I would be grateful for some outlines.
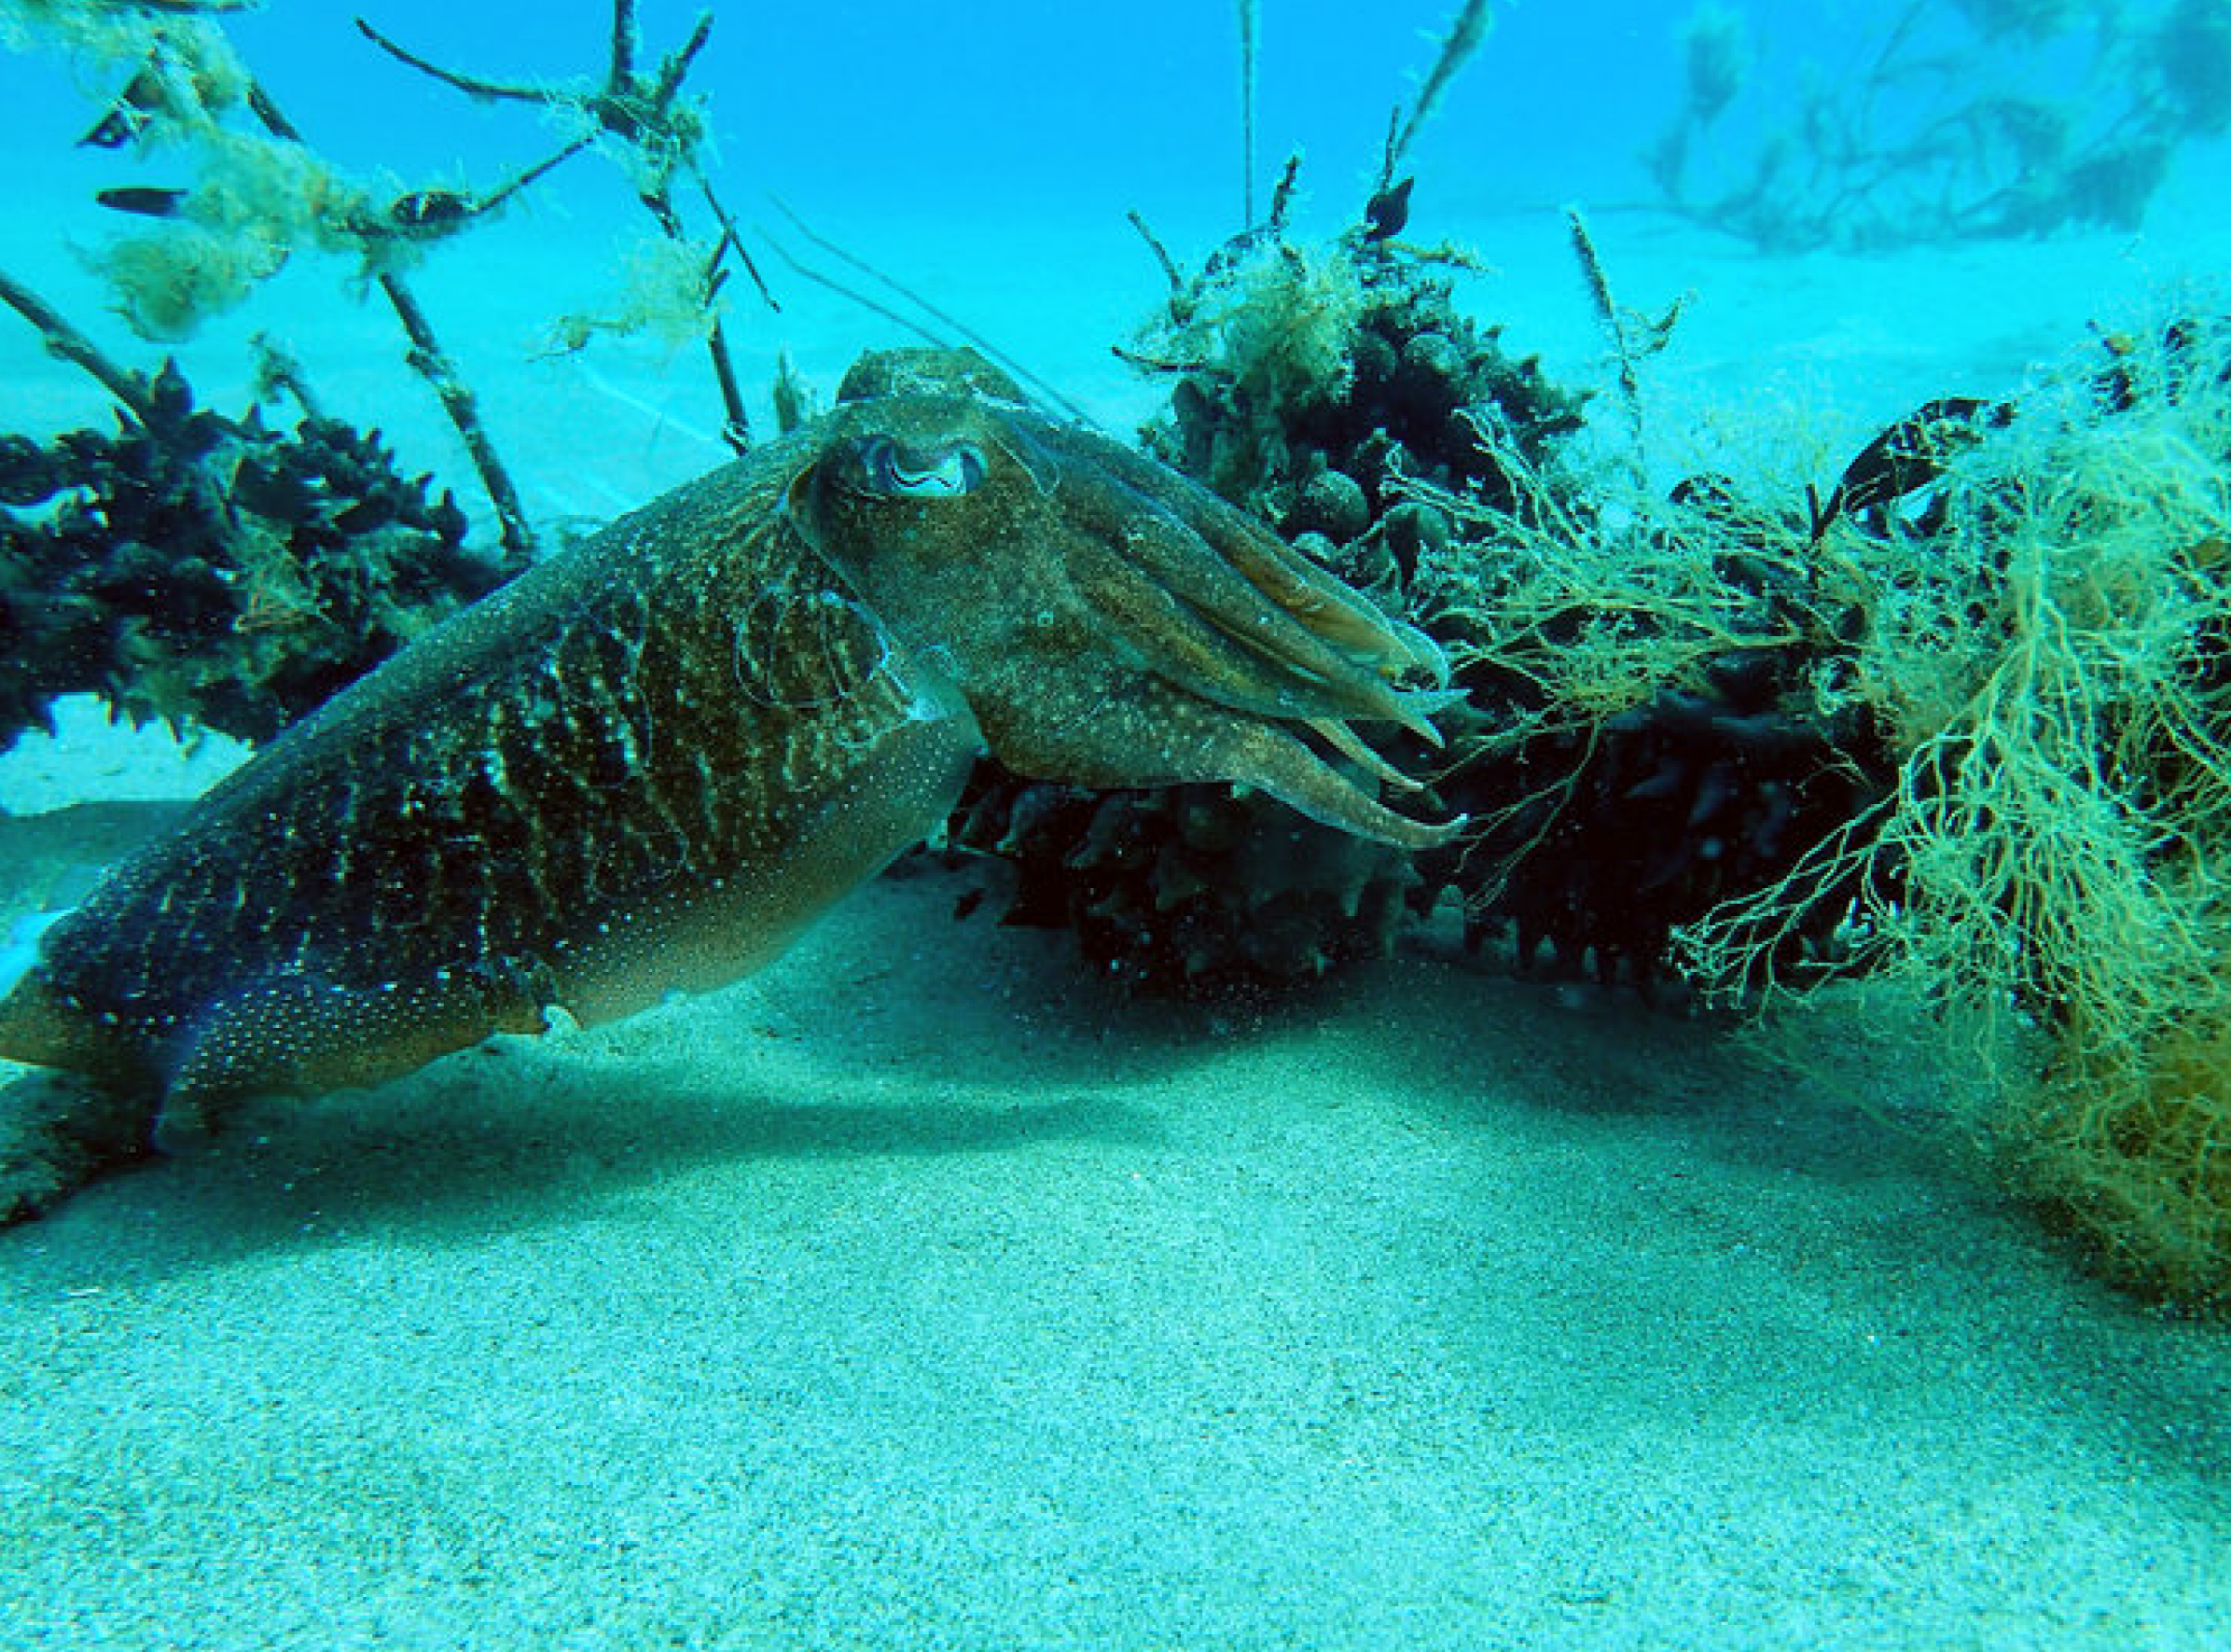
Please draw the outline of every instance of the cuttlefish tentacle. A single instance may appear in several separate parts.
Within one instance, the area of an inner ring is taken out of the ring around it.
[[[1063,445],[1107,471],[1140,497],[1153,499],[1284,613],[1325,641],[1357,658],[1377,660],[1391,674],[1420,673],[1438,687],[1448,682],[1448,667],[1438,647],[1420,631],[1384,614],[1255,521],[1206,488],[1105,437],[1079,430],[1066,434]]]
[[[1310,718],[1308,726],[1331,747],[1383,784],[1399,791],[1413,792],[1425,790],[1425,784],[1404,773],[1362,741],[1345,723],[1326,718]]]
[[[1074,729],[1002,721],[998,707],[977,709],[991,745],[1019,770],[1090,786],[1160,785],[1231,780],[1255,787],[1311,819],[1349,833],[1414,850],[1448,843],[1466,825],[1462,816],[1441,825],[1419,822],[1395,812],[1361,790],[1282,726],[1192,696],[1175,687],[1151,678],[1133,681],[1102,700],[1089,723],[1090,745],[1081,750]]]
[[[1074,568],[1081,594],[1135,649],[1154,673],[1198,695],[1254,715],[1288,719],[1363,717],[1417,727],[1423,721],[1383,676],[1310,634],[1228,568],[1162,568],[1182,554],[1176,524],[1149,518],[1126,530],[1120,551],[1089,541]]]

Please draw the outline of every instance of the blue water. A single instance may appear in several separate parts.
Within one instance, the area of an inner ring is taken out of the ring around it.
[[[1236,90],[1240,76],[1235,7],[1219,0],[1150,0],[1113,7],[1003,0],[944,8],[888,1],[819,7],[739,7],[722,11],[690,83],[712,101],[722,180],[735,197],[773,188],[803,204],[933,202],[960,219],[1033,210],[1121,210],[1237,218],[1240,185]],[[1491,36],[1412,157],[1433,191],[1499,204],[1647,198],[1638,155],[1680,105],[1679,10],[1643,5],[1532,3],[1501,7]],[[543,152],[547,134],[519,108],[474,105],[387,61],[347,24],[347,8],[282,4],[228,25],[246,56],[320,147],[348,167],[385,170],[406,180],[489,176]],[[1421,76],[1452,8],[1420,0],[1357,7],[1266,1],[1259,20],[1258,168],[1264,187],[1286,153],[1302,150],[1312,188],[1341,204],[1375,172],[1390,112]],[[367,21],[437,62],[493,79],[587,78],[602,65],[608,26],[595,6],[443,6],[436,0],[395,0],[367,11]],[[1873,8],[1781,3],[1753,6],[1761,102],[1812,73],[1834,84],[1851,75],[1878,20]],[[43,148],[79,132],[95,76],[81,96],[50,55],[0,60],[13,130]],[[640,9],[644,57],[654,58],[686,35],[699,7],[649,0]]]
[[[1057,938],[954,926],[944,883],[887,880],[751,990],[580,1039],[500,1045],[386,1090],[268,1114],[212,1154],[109,1183],[0,1242],[0,1652],[38,1647],[2218,1647],[2231,1645],[2231,1365],[2221,1328],[2162,1317],[2089,1279],[2030,1219],[1878,1115],[1932,1102],[1842,1048],[1869,1101],[1734,1058],[1716,1030],[1590,995],[1510,991],[1417,954],[1258,1016],[1199,1015],[1102,993]],[[713,174],[785,308],[732,312],[755,419],[783,348],[824,389],[854,350],[900,336],[786,269],[781,201],[1014,347],[1118,432],[1156,398],[1107,353],[1163,291],[1124,214],[1138,209],[1190,264],[1243,225],[1237,27],[1228,1],[729,4],[688,82],[711,112]],[[1600,335],[1566,249],[1562,207],[1588,209],[1623,294],[1646,309],[1698,295],[1645,389],[1684,438],[1722,413],[1818,464],[1927,396],[2004,394],[2110,320],[2222,273],[2231,145],[2196,118],[2134,220],[2059,223],[2030,236],[1762,248],[1709,212],[1671,211],[1646,158],[1684,105],[1681,6],[1531,0],[1510,6],[1415,146],[1417,239],[1467,242],[1495,269],[1466,298],[1570,382],[1606,382]],[[646,222],[616,165],[575,159],[504,220],[431,252],[421,283],[539,518],[611,515],[720,460],[700,358],[614,348],[528,366],[533,331]],[[255,71],[322,153],[382,187],[486,189],[551,151],[558,134],[531,108],[477,104],[383,57],[329,0],[277,0],[226,25]],[[1254,198],[1301,152],[1300,235],[1352,225],[1378,175],[1390,110],[1415,94],[1452,7],[1261,0]],[[180,157],[73,148],[120,77],[40,51],[0,56],[0,129],[17,206],[0,224],[0,266],[33,278],[129,361],[158,358],[108,313],[81,256],[117,229],[93,188],[184,180]],[[1972,107],[2058,99],[2076,142],[2116,133],[2158,4],[2117,8],[2130,36],[2102,57],[2089,24],[1977,41],[1982,1],[1914,6],[1907,75],[1864,101],[1865,136],[1913,146],[1885,192],[1969,140]],[[1708,135],[1731,176],[1792,123],[1846,117],[1903,6],[1726,0],[1747,27],[1750,76]],[[409,466],[466,474],[377,306],[354,302],[340,260],[301,258],[272,298],[343,411],[395,425]],[[609,40],[597,0],[370,0],[369,21],[432,61],[495,79],[592,79]],[[8,415],[35,435],[105,415],[97,394],[0,312]],[[35,794],[0,778],[0,811],[120,790],[160,743],[112,749],[76,723]],[[199,383],[236,391],[256,305],[177,348]],[[645,0],[646,62],[687,35],[697,5]],[[0,980],[43,926],[0,889]]]
[[[2115,137],[2163,80],[2155,38],[2173,0],[2098,14],[2064,7],[2061,27],[1981,35],[1975,18],[2022,8],[2010,0],[1947,0],[1894,7],[1772,0],[1697,8],[1739,18],[1747,73],[1738,95],[1698,138],[1694,211],[1671,215],[1647,159],[1684,110],[1685,8],[1539,1],[1497,7],[1491,35],[1404,160],[1420,177],[1411,233],[1473,244],[1506,279],[1481,305],[1574,375],[1596,370],[1568,258],[1536,258],[1528,237],[1559,243],[1561,206],[1588,208],[1629,301],[1655,308],[1690,288],[1703,296],[1689,334],[1726,326],[1711,303],[1746,304],[1741,279],[1784,295],[1820,278],[1819,267],[1766,260],[1717,201],[1783,138],[1896,154],[1856,207],[1829,210],[1825,235],[1772,251],[1802,256],[1864,227],[1870,201],[1906,240],[1905,262],[1837,268],[1809,308],[1816,322],[1908,336],[1949,375],[1983,360],[2002,378],[2051,348],[2048,339],[1939,342],[1947,309],[1979,328],[1978,302],[2052,321],[2065,350],[2101,314],[2224,263],[2219,200],[2231,176],[2222,90],[2212,115],[2186,119],[2138,218],[2106,223],[2049,215],[2040,233],[1975,243],[1933,229],[1933,170],[1977,142],[1976,112],[2044,102],[2080,146]],[[1040,322],[1101,338],[1155,304],[1158,278],[1123,217],[1137,209],[1189,264],[1240,228],[1249,174],[1259,215],[1285,157],[1304,157],[1296,226],[1320,235],[1355,222],[1378,175],[1391,110],[1413,94],[1453,8],[1421,0],[1362,7],[1263,3],[1254,165],[1241,160],[1236,7],[1216,0],[1094,7],[1001,1],[948,7],[890,3],[723,8],[688,83],[709,108],[714,176],[785,302],[813,298],[765,240],[780,201],[991,330],[1016,297],[981,270],[955,277],[956,248],[1028,284],[1024,344]],[[390,61],[350,27],[347,8],[278,4],[228,23],[245,58],[318,147],[353,175],[404,188],[491,189],[555,147],[553,125],[528,106],[476,104]],[[71,148],[120,76],[39,51],[0,58],[0,83],[28,213],[0,225],[0,257],[35,268],[114,235],[118,221],[87,204],[95,187],[185,181],[183,160]],[[602,72],[609,20],[597,4],[456,6],[394,0],[370,21],[433,62],[499,79],[589,81]],[[612,234],[645,228],[619,167],[584,155],[538,186],[506,222],[564,236],[589,271],[609,256]],[[687,35],[698,7],[653,0],[640,8],[643,60],[654,61]],[[2027,186],[2001,150],[1950,187],[1975,197]],[[429,279],[470,288],[470,241],[434,250]],[[1947,285],[1933,296],[1915,251],[1947,257]],[[1753,319],[1754,356],[1772,358],[1777,317]],[[1834,191],[1800,164],[1792,188],[1812,201]],[[1078,298],[1120,285],[1122,310],[1090,310]],[[1987,280],[1958,284],[1978,248],[1998,261]],[[782,336],[773,325],[738,329],[745,351]],[[855,312],[857,341],[882,342],[880,321]],[[1047,364],[1077,377],[1091,351]],[[1065,283],[1060,259],[1093,260]],[[1733,327],[1705,351],[1733,354]],[[693,230],[709,222],[683,192]]]
[[[963,219],[1034,209],[1238,213],[1237,35],[1233,7],[1219,0],[1153,0],[1114,7],[1005,0],[947,7],[883,3],[725,9],[693,81],[714,100],[724,174],[740,193],[769,187],[803,202],[932,201]],[[1665,19],[1653,7],[1534,5],[1512,9],[1421,160],[1504,198],[1536,200],[1625,184],[1635,142],[1673,92],[1664,77]],[[1448,8],[1421,0],[1367,7],[1271,4],[1261,8],[1258,127],[1266,178],[1291,148],[1304,148],[1318,189],[1344,197],[1376,165],[1389,111],[1429,61]],[[237,29],[239,38],[319,120],[320,140],[347,160],[411,173],[534,153],[533,123],[513,111],[461,112],[456,99],[395,70],[318,7],[282,7]],[[459,7],[409,0],[369,13],[372,21],[439,62],[525,76],[581,75],[601,62],[606,28],[595,7],[538,7],[528,29],[507,7]],[[654,0],[640,11],[648,55],[684,37],[700,7]],[[1498,74],[1496,62],[1527,64],[1524,74]]]

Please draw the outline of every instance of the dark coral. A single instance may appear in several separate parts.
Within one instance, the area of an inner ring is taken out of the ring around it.
[[[1672,933],[1726,901],[1753,895],[1788,879],[1805,853],[1861,817],[1889,791],[1895,767],[1880,731],[1857,716],[1832,723],[1791,710],[1783,680],[1796,655],[1732,657],[1709,691],[1664,688],[1643,705],[1581,730],[1542,735],[1498,761],[1469,769],[1441,785],[1444,798],[1487,823],[1476,840],[1420,858],[1423,892],[1455,889],[1465,900],[1467,945],[1508,936],[1518,969],[1630,982],[1650,993],[1663,981]],[[1788,930],[1758,963],[1792,982],[1843,963],[1847,951],[1836,933],[1857,888],[1843,881],[1806,887]],[[1494,713],[1467,708],[1464,716],[1474,728],[1491,727]],[[1857,875],[1838,862],[1836,879]]]
[[[291,434],[200,409],[173,366],[150,381],[146,422],[124,418],[116,431],[76,429],[44,446],[17,436],[0,441],[0,750],[29,727],[49,727],[51,702],[68,693],[96,693],[121,715],[262,741],[384,659],[410,638],[520,572],[520,560],[467,545],[465,515],[450,494],[431,495],[427,478],[403,478],[381,437],[331,419],[307,416]]]

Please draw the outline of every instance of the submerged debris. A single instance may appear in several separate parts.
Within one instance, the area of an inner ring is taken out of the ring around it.
[[[197,407],[183,377],[170,365],[146,384],[144,419],[121,418],[117,431],[73,430],[44,445],[21,437],[0,437],[0,749],[28,728],[50,728],[49,706],[62,694],[94,693],[123,716],[264,741],[441,619],[519,573],[524,560],[468,546],[465,515],[450,494],[399,474],[379,434],[312,415],[287,434]]]
[[[2138,229],[2182,150],[2231,129],[2231,16],[2218,0],[2146,0],[2113,7],[2042,0],[1966,0],[1854,11],[1855,39],[1832,47],[1803,29],[1775,36],[1752,21],[1767,8],[1703,0],[1678,31],[1685,83],[1683,103],[1644,158],[1670,205],[1697,221],[1773,249],[1871,248],[1981,238],[2042,236],[2073,226]]]

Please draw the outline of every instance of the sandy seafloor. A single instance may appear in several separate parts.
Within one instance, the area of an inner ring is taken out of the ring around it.
[[[1859,1097],[1747,1056],[1718,1030],[1613,995],[1512,982],[1458,958],[1443,932],[1270,1007],[1127,1002],[1053,937],[952,917],[968,875],[919,863],[866,889],[758,979],[608,1029],[485,1047],[378,1091],[256,1107],[211,1152],[111,1179],[0,1241],[0,1647],[2160,1647],[2231,1646],[2231,1333],[2158,1313],[2087,1278],[2072,1251],[1964,1173],[1931,1129],[1927,1063],[1858,1059]],[[1613,213],[1597,229],[1632,303],[1700,294],[1653,384],[1659,429],[1690,434],[1729,408],[1821,465],[1926,396],[2002,390],[2213,253],[2117,237],[1877,260],[1760,260],[1660,218]],[[582,259],[563,220],[528,216],[423,277],[540,515],[603,515],[714,462],[699,367],[622,349],[573,364],[531,361],[525,324]],[[1155,298],[1155,277],[1119,220],[970,228],[885,220],[824,223],[969,314],[1119,429],[1152,401],[1103,350]],[[422,396],[394,370],[387,318],[338,298],[329,272],[289,271],[261,309],[314,340],[330,398],[394,430],[413,461],[462,474]],[[1600,372],[1599,345],[1550,209],[1437,224],[1497,264],[1472,300],[1570,377]],[[0,762],[0,804],[21,818],[74,802],[190,793],[227,761],[80,716]],[[755,386],[780,341],[824,384],[880,326],[809,293],[739,329]],[[104,850],[77,815],[10,822],[8,917],[74,884],[64,862]],[[5,396],[13,429],[97,415],[99,397],[11,334]],[[7,257],[98,317],[80,271],[18,220]],[[239,331],[219,329],[199,358],[214,393]]]

